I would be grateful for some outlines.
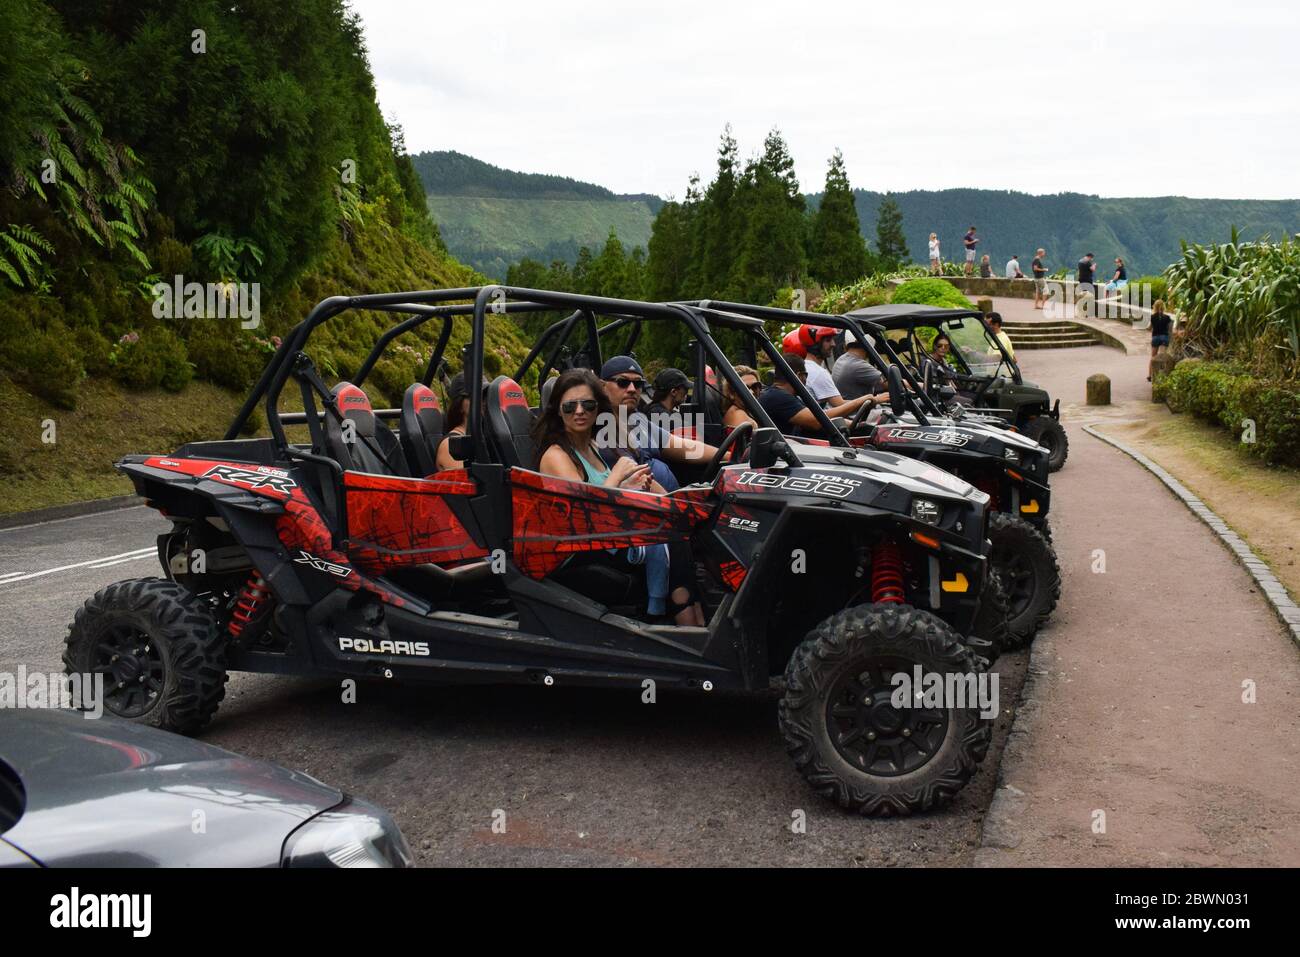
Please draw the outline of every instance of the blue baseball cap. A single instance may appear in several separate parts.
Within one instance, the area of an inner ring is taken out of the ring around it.
[[[621,374],[635,372],[644,378],[644,372],[636,360],[628,356],[615,356],[606,361],[601,367],[600,376],[603,380],[610,380]]]

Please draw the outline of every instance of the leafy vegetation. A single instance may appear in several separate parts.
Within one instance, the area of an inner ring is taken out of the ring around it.
[[[965,308],[972,309],[976,306],[958,291],[951,283],[939,278],[915,278],[905,282],[894,291],[891,301],[895,303],[906,303],[948,308]]]
[[[321,299],[334,294],[474,284],[482,278],[447,256],[399,127],[380,115],[358,20],[340,0],[306,0],[288,7],[266,0],[229,5],[207,0],[141,0],[128,6],[87,4],[73,0],[0,0],[0,15],[9,27],[0,40],[0,213],[0,384],[67,411],[57,421],[75,420],[79,404],[97,405],[102,394],[167,395],[180,404],[192,390],[247,389],[283,335]],[[160,309],[155,284],[170,287],[176,277],[198,284],[257,283],[261,310],[249,329],[237,318],[182,318],[181,310]],[[352,313],[327,323],[313,340],[313,354],[327,378],[354,375],[389,316]],[[379,364],[366,384],[377,402],[394,404],[426,360],[436,331],[431,325]],[[527,348],[513,322],[493,317],[487,362],[490,373],[519,362]],[[447,353],[454,372],[470,324],[456,327]]]
[[[1182,244],[1182,257],[1165,272],[1171,299],[1184,324],[1184,342],[1212,355],[1231,355],[1251,364],[1255,370],[1293,380],[1300,374],[1300,241],[1288,237],[1279,242],[1243,242],[1235,228],[1228,243],[1213,245]]]
[[[1158,377],[1154,394],[1157,399],[1165,401],[1173,411],[1190,413],[1240,436],[1249,435],[1254,441],[1243,442],[1242,447],[1269,463],[1300,467],[1300,390],[1289,384],[1256,376],[1240,365],[1195,359],[1183,359],[1168,374]]]

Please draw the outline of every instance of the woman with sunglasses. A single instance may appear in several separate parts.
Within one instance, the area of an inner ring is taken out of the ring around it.
[[[534,427],[533,436],[538,453],[537,470],[545,474],[604,486],[665,494],[664,488],[652,478],[649,464],[639,464],[627,455],[619,455],[608,463],[592,441],[599,416],[612,417],[613,411],[600,380],[588,369],[575,369],[564,372],[556,381]],[[669,545],[653,545],[584,554],[589,561],[601,555],[628,571],[644,564],[649,600],[647,610],[652,617],[671,613],[677,625],[704,626],[703,612],[694,596],[694,563],[686,542],[676,542]]]
[[[753,425],[757,425],[748,413],[741,397],[737,396],[728,380],[723,379],[723,424],[729,430],[734,429],[747,422]],[[735,365],[734,369],[740,378],[742,383],[756,399],[762,393],[763,388],[757,372],[752,368],[744,365]]]

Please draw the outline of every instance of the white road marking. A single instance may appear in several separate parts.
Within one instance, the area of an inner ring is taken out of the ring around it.
[[[156,547],[152,546],[127,552],[29,573],[14,572],[0,577],[0,585],[6,585],[64,571],[85,567],[102,568],[127,562],[140,560],[157,554]]]

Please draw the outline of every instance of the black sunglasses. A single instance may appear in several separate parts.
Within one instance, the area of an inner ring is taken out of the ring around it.
[[[646,382],[644,379],[632,379],[624,377],[619,377],[608,381],[614,382],[620,390],[626,390],[629,385],[633,385],[637,390],[641,390],[645,388]]]
[[[746,386],[753,394],[757,395],[761,394],[764,390],[762,383],[756,383]]]
[[[579,406],[587,413],[595,412],[598,407],[598,402],[594,399],[585,399],[583,400],[570,400],[561,404],[560,409],[563,414],[574,414],[577,410]]]

